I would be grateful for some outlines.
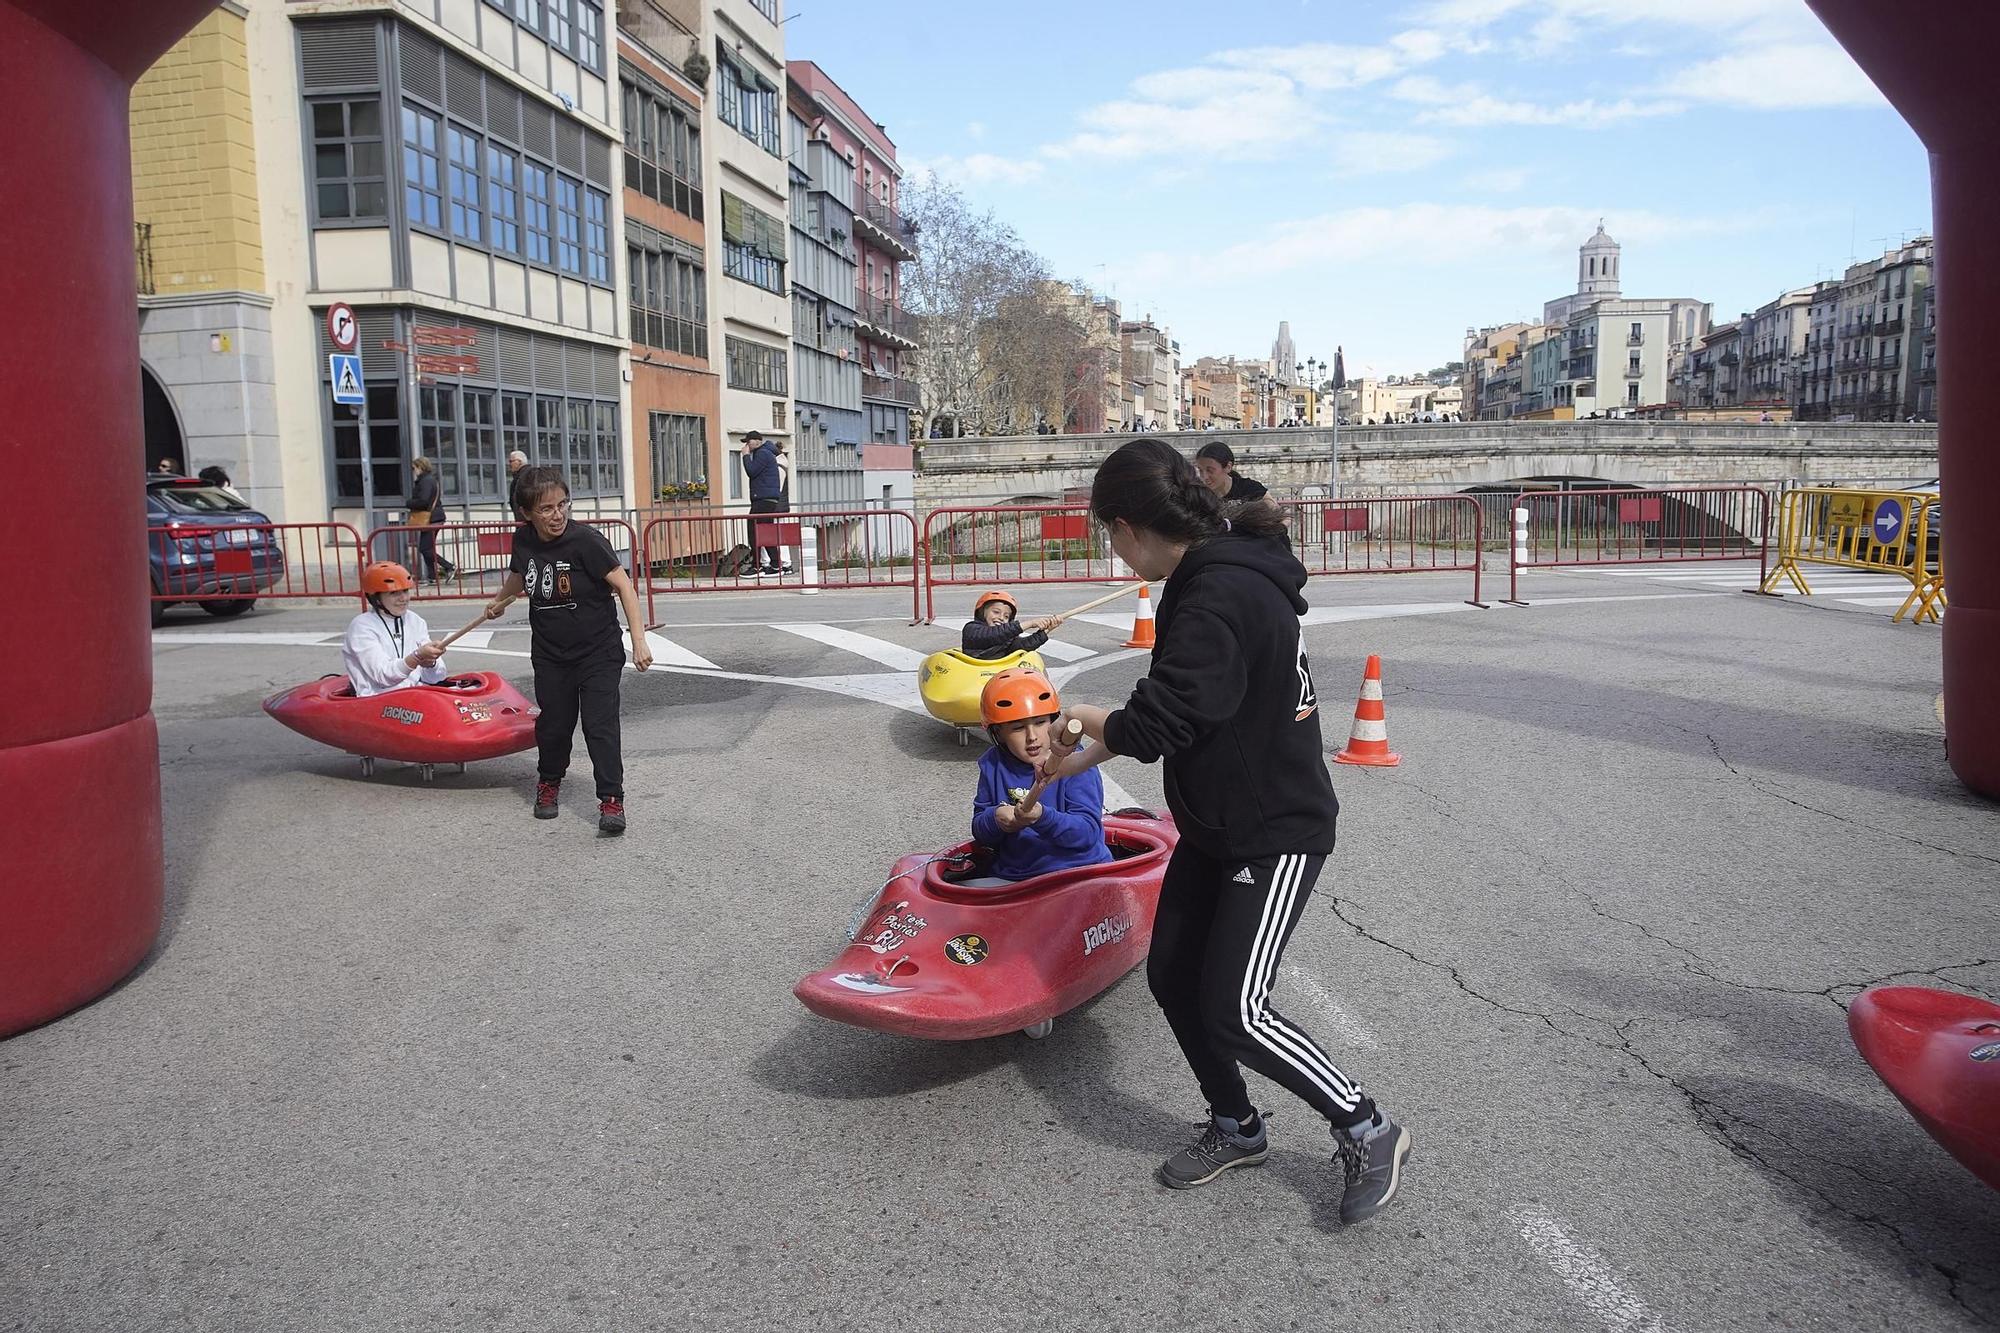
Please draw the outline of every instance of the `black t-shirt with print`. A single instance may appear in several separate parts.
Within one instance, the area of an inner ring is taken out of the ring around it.
[[[533,657],[547,661],[573,663],[621,645],[613,592],[604,578],[621,564],[607,540],[595,529],[572,520],[554,541],[544,541],[530,523],[516,530],[510,569],[522,577],[530,604]]]

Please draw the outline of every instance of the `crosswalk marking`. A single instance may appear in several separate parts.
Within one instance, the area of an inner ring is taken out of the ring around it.
[[[488,629],[468,631],[460,635],[456,642],[455,646],[461,646],[472,649],[479,649],[489,647],[492,641],[495,631]]]
[[[1045,657],[1064,662],[1076,662],[1096,655],[1097,650],[1087,648],[1054,639],[1048,641],[1035,651]]]
[[[673,641],[648,630],[645,637],[656,664],[711,669],[718,669],[716,664]]]
[[[895,670],[913,672],[921,667],[927,655],[923,653],[886,640],[821,623],[785,624],[771,626],[778,630],[857,654]]]
[[[1902,596],[1867,597],[1853,598],[1840,597],[1841,604],[1865,607],[1900,607],[1908,598],[1907,592]]]

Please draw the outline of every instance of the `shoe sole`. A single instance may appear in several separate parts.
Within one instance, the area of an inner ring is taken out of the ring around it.
[[[1392,1161],[1388,1188],[1367,1212],[1349,1218],[1343,1208],[1342,1221],[1344,1225],[1353,1225],[1368,1221],[1392,1200],[1400,1189],[1401,1172],[1413,1155],[1414,1135],[1405,1127],[1399,1127],[1402,1135],[1400,1147]]]
[[[557,818],[560,810],[554,806],[538,806],[534,808],[534,818],[543,820]]]
[[[1163,1184],[1172,1189],[1191,1189],[1210,1183],[1226,1171],[1235,1167],[1257,1165],[1265,1161],[1269,1153],[1268,1145],[1264,1150],[1254,1155],[1237,1158],[1221,1164],[1207,1175],[1196,1179],[1181,1179],[1171,1176],[1163,1166],[1156,1171],[1156,1177]]]
[[[622,835],[626,830],[625,820],[620,819],[615,822],[600,818],[599,827],[600,832],[612,835]]]

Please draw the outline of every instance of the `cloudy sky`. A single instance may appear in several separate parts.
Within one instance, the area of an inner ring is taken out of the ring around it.
[[[1712,300],[1719,321],[1929,228],[1928,176],[1921,145],[1799,0],[1430,0],[1378,4],[1245,0],[1219,6],[1172,0],[1020,0],[1006,5],[904,0],[789,0],[786,55],[815,59],[889,129],[906,167],[939,171],[1013,225],[1054,267],[1170,324],[1185,354],[1267,355],[1278,320],[1290,320],[1301,358],[1345,346],[1350,372],[1422,369],[1457,357],[1465,328],[1539,313],[1542,300],[1574,289],[1575,249],[1602,218],[1623,249],[1624,294]]]

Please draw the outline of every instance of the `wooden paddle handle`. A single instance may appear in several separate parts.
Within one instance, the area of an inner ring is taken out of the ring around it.
[[[1082,723],[1076,719],[1068,719],[1063,726],[1060,736],[1053,741],[1054,746],[1064,749],[1066,759],[1068,751],[1072,753],[1083,737]],[[1017,814],[1021,814],[1034,805],[1052,780],[1048,777],[1041,777],[1015,805]]]
[[[454,632],[440,643],[440,650],[445,649],[465,635],[487,623],[490,618],[482,611],[481,616]],[[514,598],[508,598],[501,606],[509,605]]]
[[[1066,619],[1093,609],[1121,597],[1148,587],[1148,583],[1141,581],[1124,586],[1115,591],[1078,606],[1068,611],[1059,614],[1059,618]]]

